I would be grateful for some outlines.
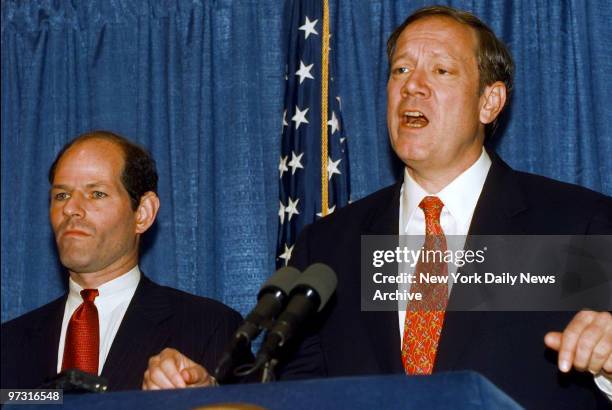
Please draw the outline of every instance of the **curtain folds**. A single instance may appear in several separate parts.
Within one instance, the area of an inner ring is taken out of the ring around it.
[[[1,182],[1,270],[2,322],[59,297],[65,288],[65,276],[58,262],[48,218],[48,170],[58,149],[71,138],[90,129],[110,129],[148,146],[157,162],[160,179],[161,208],[157,223],[144,239],[143,271],[157,282],[221,300],[245,314],[253,303],[259,286],[273,270],[278,217],[278,162],[282,123],[287,34],[286,20],[293,1],[261,0],[174,1],[156,0],[75,1],[9,0],[2,1],[1,54],[2,97]],[[612,5],[605,1],[492,1],[451,1],[445,3],[476,12],[507,42],[517,62],[516,90],[500,137],[494,142],[502,156],[516,168],[587,186],[612,195],[612,111],[607,107],[612,94],[609,74],[612,70]],[[349,145],[353,201],[393,181],[400,168],[388,145],[385,118],[387,64],[385,46],[387,35],[412,11],[430,1],[330,0],[337,75]]]

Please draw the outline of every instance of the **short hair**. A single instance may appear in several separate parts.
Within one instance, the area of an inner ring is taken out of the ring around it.
[[[54,179],[56,170],[58,163],[67,150],[77,144],[87,140],[96,139],[108,141],[116,145],[122,150],[124,162],[121,178],[122,183],[129,195],[133,211],[137,209],[141,198],[146,192],[152,192],[157,193],[158,176],[155,161],[147,150],[143,147],[113,132],[102,130],[95,130],[80,135],[75,138],[62,147],[50,168],[48,176],[51,185]]]
[[[494,32],[476,16],[468,12],[445,6],[437,6],[419,8],[413,13],[398,27],[391,34],[387,42],[387,54],[390,64],[393,56],[398,38],[407,26],[421,19],[428,17],[445,17],[450,18],[473,29],[476,35],[478,42],[476,54],[479,73],[479,93],[483,92],[486,86],[490,85],[497,81],[502,81],[505,85],[507,93],[506,107],[510,100],[510,95],[513,88],[514,64],[511,54],[503,42],[497,38]],[[498,118],[485,127],[486,135],[491,136],[497,127]]]

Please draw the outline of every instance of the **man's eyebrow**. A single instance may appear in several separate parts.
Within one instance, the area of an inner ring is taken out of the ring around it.
[[[108,186],[108,184],[104,182],[98,181],[90,183],[89,183],[85,185],[85,187],[91,189],[91,188],[104,187]]]
[[[454,62],[459,62],[463,60],[450,54],[432,51],[431,53],[434,57]]]
[[[69,188],[68,185],[62,184],[54,184],[51,186],[51,190],[55,189],[59,189],[66,190]]]
[[[394,54],[392,57],[392,63],[400,59],[408,58],[412,58],[411,57],[409,52],[404,52],[400,54]]]
[[[427,50],[427,54],[434,56],[434,57],[455,62],[459,62],[463,60],[450,54],[449,53],[431,50]],[[407,51],[400,54],[393,56],[392,63],[399,59],[408,58],[413,58],[410,53],[411,52]]]
[[[96,182],[92,182],[85,185],[86,188],[90,189],[100,187],[105,187],[109,185],[105,182],[97,181]],[[70,189],[70,186],[65,184],[53,184],[50,189],[63,189],[65,190]]]

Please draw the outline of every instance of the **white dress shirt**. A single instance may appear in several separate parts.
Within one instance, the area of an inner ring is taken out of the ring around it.
[[[128,272],[98,287],[99,294],[94,301],[98,311],[100,336],[100,345],[98,374],[101,373],[113,341],[142,275],[137,264]],[[83,301],[80,293],[83,288],[70,278],[69,283],[69,292],[65,307],[58,351],[57,372],[61,372],[67,330],[70,319],[73,313]]]
[[[474,211],[491,165],[491,159],[483,148],[481,155],[477,161],[445,187],[437,193],[428,193],[419,185],[414,180],[406,169],[404,173],[404,182],[401,189],[399,228],[400,235],[425,235],[425,216],[423,210],[418,206],[425,196],[434,195],[438,197],[444,205],[440,218],[440,222],[445,235],[467,235]],[[403,339],[405,316],[405,310],[398,310],[398,316],[400,335],[400,347]],[[403,284],[401,290],[409,290],[409,284]],[[411,273],[410,269],[400,269],[401,272]],[[454,248],[449,241],[449,250]],[[453,284],[449,282],[449,292]],[[463,243],[459,245],[463,249]]]

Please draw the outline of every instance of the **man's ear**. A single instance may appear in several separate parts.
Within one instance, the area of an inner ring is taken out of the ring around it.
[[[141,234],[145,232],[154,222],[160,206],[160,202],[158,197],[153,191],[148,191],[141,197],[139,205],[136,211],[136,233]]]
[[[490,85],[486,86],[481,98],[481,105],[479,118],[481,123],[486,124],[492,123],[499,115],[505,105],[507,96],[507,92],[505,84],[500,81],[498,81]]]

